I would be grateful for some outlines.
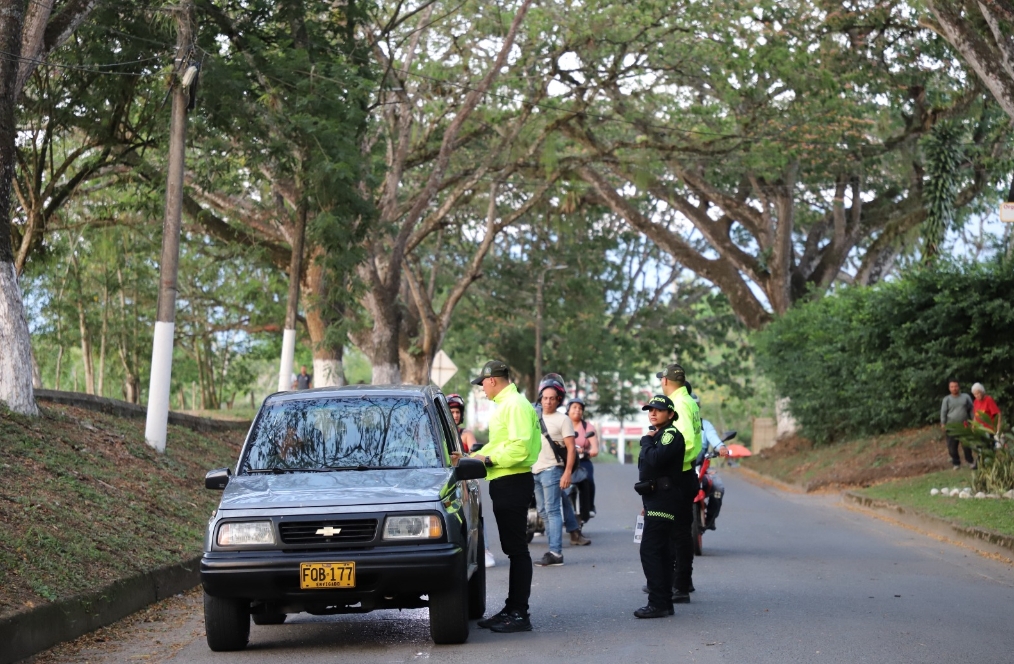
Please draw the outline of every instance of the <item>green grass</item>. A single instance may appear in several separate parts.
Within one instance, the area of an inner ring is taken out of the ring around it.
[[[144,420],[127,420],[75,408],[44,407],[40,418],[24,418],[0,409],[0,524],[0,615],[101,587],[110,581],[188,559],[200,553],[205,523],[221,494],[203,489],[203,475],[209,469],[234,464],[244,432],[201,434],[177,426],[169,429],[166,454],[158,454],[143,441]]]
[[[971,486],[971,471],[963,470],[957,472],[948,470],[889,482],[856,491],[861,495],[890,502],[931,515],[947,519],[963,525],[977,527],[1008,535],[1014,536],[1014,500],[1004,499],[961,499],[954,497],[930,496],[931,488],[962,488]]]

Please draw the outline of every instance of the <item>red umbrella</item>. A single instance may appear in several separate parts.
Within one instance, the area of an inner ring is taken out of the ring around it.
[[[728,444],[729,454],[730,458],[736,458],[752,456],[752,452],[747,448],[740,444]]]

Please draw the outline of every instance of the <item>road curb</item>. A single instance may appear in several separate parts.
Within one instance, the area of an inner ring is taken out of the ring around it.
[[[1014,563],[1014,537],[1009,536],[985,529],[962,525],[958,523],[890,502],[871,498],[852,491],[843,491],[842,496],[844,501],[880,514],[884,514],[914,529],[957,541],[972,548],[1005,558]]]
[[[806,493],[805,489],[801,487],[792,485],[762,474],[756,471],[741,465],[734,469],[723,469],[722,473],[730,470],[735,473],[742,474],[748,479],[757,483],[771,486],[783,491],[791,493]]]
[[[0,644],[5,644],[0,650],[0,664],[11,664],[61,643],[117,621],[154,603],[193,588],[200,583],[200,555],[187,561],[140,573],[128,578],[115,581],[98,590],[48,604],[0,619]]]

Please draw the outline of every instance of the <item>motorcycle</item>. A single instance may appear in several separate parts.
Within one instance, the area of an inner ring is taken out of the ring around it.
[[[702,453],[699,464],[698,477],[700,488],[694,502],[694,518],[692,524],[692,536],[695,556],[703,556],[703,534],[707,528],[706,500],[711,494],[713,490],[713,485],[708,473],[711,459],[718,455],[714,452]],[[735,438],[737,431],[727,431],[722,436],[720,441],[724,443]]]

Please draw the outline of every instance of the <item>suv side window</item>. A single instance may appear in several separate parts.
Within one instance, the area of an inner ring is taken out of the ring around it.
[[[456,429],[453,425],[453,420],[450,415],[445,399],[442,396],[434,399],[434,405],[437,412],[440,423],[440,429],[448,454],[455,453],[462,454],[460,440]]]

